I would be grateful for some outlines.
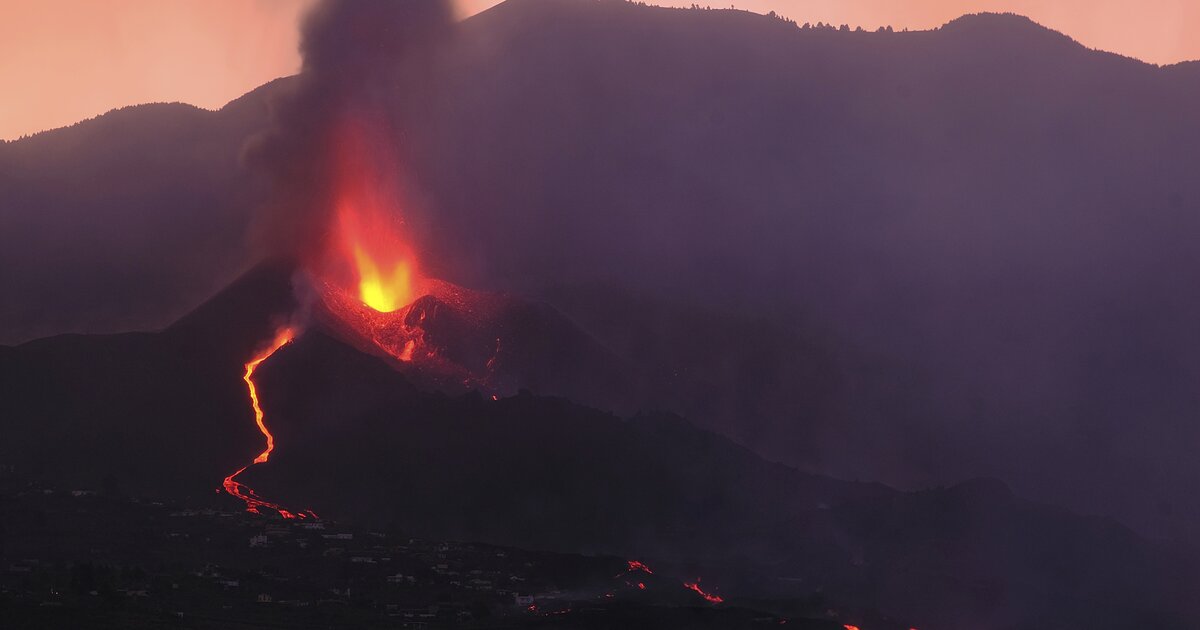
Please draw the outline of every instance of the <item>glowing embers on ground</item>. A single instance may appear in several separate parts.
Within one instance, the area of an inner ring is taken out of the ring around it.
[[[725,600],[718,595],[707,592],[700,587],[699,582],[699,577],[695,582],[684,582],[684,587],[697,593],[710,603],[721,603]]]
[[[653,571],[648,568],[645,564],[639,561],[635,560],[627,560],[628,568],[628,572],[640,571],[644,572],[648,574],[653,574]]]
[[[699,586],[700,578],[696,578],[696,581],[683,581],[683,587],[698,594],[710,603],[716,604],[723,603],[724,599],[720,596],[706,591]],[[636,560],[628,560],[625,574],[643,573],[654,576],[654,572],[643,562]],[[635,584],[626,582],[631,586],[635,586],[640,590],[646,590],[645,583],[640,581]]]
[[[311,510],[290,511],[275,503],[266,500],[245,484],[235,479],[251,466],[267,462],[274,449],[274,437],[265,423],[265,415],[262,409],[253,377],[258,366],[295,338],[296,330],[290,327],[279,330],[270,345],[246,363],[243,381],[246,383],[257,427],[266,439],[265,449],[250,463],[225,478],[222,485],[226,492],[244,502],[249,513],[262,514],[264,509],[274,511],[285,519],[306,518],[318,518]]]
[[[331,283],[325,283],[321,288],[322,305],[335,320],[334,328],[344,335],[360,342],[365,342],[368,347],[359,347],[362,351],[372,347],[399,361],[407,363],[424,356],[424,331],[418,326],[410,324],[407,316],[411,304],[391,312],[381,312],[362,301],[361,296],[340,289]]]
[[[362,352],[382,357],[407,374],[415,375],[424,385],[445,391],[465,391],[477,389],[486,396],[516,390],[514,381],[502,382],[505,365],[501,360],[503,349],[500,337],[511,320],[513,302],[506,296],[469,290],[441,280],[425,277],[419,285],[421,297],[394,312],[379,312],[362,302],[356,294],[345,290],[334,283],[314,278],[314,286],[320,298],[313,311],[315,319],[337,338]]]

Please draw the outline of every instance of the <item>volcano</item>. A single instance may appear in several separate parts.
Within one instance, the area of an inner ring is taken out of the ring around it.
[[[1196,133],[1186,69],[1146,68],[1084,49],[1027,21],[1009,15],[960,19],[935,33],[840,33],[734,11],[664,10],[622,2],[512,1],[464,24],[459,42],[437,41],[451,27],[443,2],[324,2],[305,26],[299,75],[263,90],[276,93],[270,112],[230,107],[219,125],[196,111],[149,108],[110,117],[2,152],[20,217],[43,214],[65,191],[98,200],[97,211],[62,214],[22,261],[67,258],[75,245],[135,226],[155,244],[118,291],[78,280],[62,284],[53,265],[0,291],[30,302],[8,315],[24,322],[154,293],[180,274],[220,279],[178,290],[205,293],[248,267],[246,274],[162,331],[62,336],[0,348],[0,474],[95,498],[95,503],[184,505],[226,528],[177,531],[165,508],[151,527],[118,530],[127,540],[145,531],[144,577],[125,555],[101,569],[87,544],[57,576],[12,577],[27,568],[3,553],[7,514],[0,514],[2,586],[52,594],[69,581],[78,601],[114,603],[104,588],[91,589],[99,572],[155,581],[163,614],[178,596],[153,536],[206,541],[236,557],[258,585],[286,577],[274,571],[327,573],[314,601],[339,606],[359,597],[351,613],[392,614],[360,586],[422,601],[406,589],[415,579],[394,566],[447,578],[423,593],[426,604],[476,587],[440,560],[458,542],[605,559],[601,591],[571,601],[603,601],[616,588],[637,596],[670,583],[670,612],[744,610],[732,627],[787,619],[779,610],[802,600],[831,629],[1200,628],[1200,553],[1100,519],[1027,500],[986,473],[1071,491],[1068,504],[1105,506],[1113,493],[1186,497],[1189,458],[1178,457],[1192,407],[1192,371],[1176,369],[1198,308],[1170,271],[1191,251],[1186,208],[1198,196],[1188,166]],[[194,126],[172,168],[137,170],[138,180],[169,173],[187,186],[130,187],[121,173],[84,166],[78,187],[27,176],[25,162],[79,155],[76,144],[105,146],[93,159],[109,168],[121,126],[153,114],[167,121],[129,138],[139,159],[168,164],[155,147],[174,119]],[[25,501],[26,535],[47,545],[94,524],[69,499],[44,520],[41,504]],[[217,242],[223,255],[205,255],[173,269],[143,263]],[[860,477],[957,481],[919,491],[846,480]],[[233,154],[253,173],[232,202],[213,196],[234,189]],[[316,544],[318,561],[276,546],[275,555],[254,554],[280,541]],[[370,581],[339,582],[365,564],[386,565]],[[496,571],[506,600],[527,573]],[[245,593],[254,614],[272,603],[270,592]],[[164,209],[162,224],[142,221],[145,208]],[[1168,157],[1155,169],[1128,157]],[[580,283],[613,281],[611,294]],[[220,147],[192,150],[211,134]]]
[[[656,413],[623,418],[557,397],[501,393],[495,383],[518,382],[522,355],[485,343],[497,336],[518,345],[523,330],[536,330],[546,344],[569,349],[580,374],[609,369],[610,353],[551,308],[521,298],[444,288],[376,321],[381,335],[399,325],[422,340],[425,355],[402,361],[381,350],[331,304],[315,304],[307,329],[256,367],[258,398],[275,441],[270,460],[247,469],[237,480],[278,505],[304,506],[321,515],[420,535],[499,543],[538,549],[616,553],[704,576],[702,591],[728,601],[740,592],[773,595],[820,590],[833,600],[871,606],[900,617],[925,620],[921,627],[961,627],[965,620],[1021,623],[1051,618],[1092,627],[1184,627],[1200,618],[1191,594],[1200,581],[1191,552],[1146,541],[1115,524],[1024,501],[998,482],[981,481],[916,493],[813,475],[769,462],[672,414]],[[136,495],[187,498],[233,510],[235,499],[213,492],[221,479],[255,459],[264,448],[242,379],[246,363],[298,307],[293,284],[306,281],[293,265],[274,263],[258,267],[183,319],[161,332],[98,336],[65,335],[0,349],[0,413],[4,434],[0,462],[66,487],[112,486]]]
[[[433,280],[422,283],[427,293],[393,312],[379,312],[354,296],[326,285],[312,315],[322,331],[361,351],[378,356],[414,381],[449,392],[482,391],[488,395],[507,396],[523,388],[601,404],[629,402],[612,399],[627,396],[638,386],[630,376],[634,367],[548,304],[511,295],[469,290],[446,282]]]
[[[693,378],[664,406],[780,462],[916,488],[983,475],[1001,476],[1028,497],[1116,518],[1150,537],[1197,539],[1194,397],[1200,343],[1193,243],[1200,183],[1193,175],[1200,138],[1200,63],[1156,67],[1087,48],[1019,16],[969,15],[935,31],[884,34],[828,33],[738,11],[669,10],[626,3],[541,0],[508,2],[465,21],[444,89],[429,92],[426,106],[406,108],[404,150],[436,209],[426,246],[440,276],[473,287],[547,288],[601,280],[678,304],[685,313],[716,309],[743,318],[680,333],[689,323],[663,314],[649,327],[641,320],[651,307],[588,297],[590,313],[548,300],[591,333],[633,322],[651,334],[600,336],[617,353],[660,351],[668,334],[675,343],[658,373]],[[212,112],[177,104],[142,105],[0,146],[3,268],[23,271],[0,275],[0,343],[16,343],[63,332],[111,332],[163,328],[236,277],[251,259],[241,245],[259,190],[237,165],[246,137],[270,124],[270,103],[297,89],[298,78],[288,76]],[[818,340],[850,369],[805,364],[812,343],[781,349],[784,334]],[[748,335],[761,335],[756,352],[740,354]],[[768,369],[798,359],[790,374]],[[649,390],[663,396],[665,377]],[[701,370],[697,355],[719,369]],[[1164,156],[1153,168],[1142,156]]]

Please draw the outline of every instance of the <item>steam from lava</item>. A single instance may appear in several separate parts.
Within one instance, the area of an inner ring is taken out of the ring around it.
[[[251,240],[265,256],[296,261],[325,280],[361,295],[364,302],[379,311],[395,310],[415,297],[417,274],[411,246],[412,237],[401,223],[401,208],[413,197],[404,185],[401,165],[394,151],[397,135],[396,121],[406,100],[399,87],[419,84],[439,41],[446,37],[453,23],[452,5],[442,0],[325,0],[314,7],[301,26],[303,69],[288,91],[273,103],[273,128],[249,143],[244,154],[248,165],[268,175],[272,188],[270,200],[255,217]]]

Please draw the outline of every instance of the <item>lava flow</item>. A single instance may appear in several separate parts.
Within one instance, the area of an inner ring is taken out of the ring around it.
[[[629,572],[638,571],[642,571],[648,574],[653,574],[653,571],[648,568],[645,564],[639,561],[635,560],[628,560],[627,563]]]
[[[697,578],[694,582],[683,581],[684,588],[693,591],[701,596],[707,601],[714,604],[724,603],[724,599],[718,595],[704,591],[699,584],[701,578]],[[636,560],[627,560],[627,565],[626,574],[630,574],[640,572],[651,575],[655,574],[647,565],[640,561]],[[646,590],[645,582],[637,582],[636,587],[640,590]]]
[[[699,577],[696,582],[684,582],[684,587],[693,591],[699,594],[707,601],[711,603],[721,603],[725,600],[718,595],[706,592],[699,586]]]
[[[244,382],[246,383],[257,426],[266,439],[266,447],[253,461],[225,478],[222,485],[227,493],[245,502],[247,511],[256,514],[261,514],[264,508],[275,511],[284,519],[305,518],[317,518],[316,514],[309,510],[292,512],[275,503],[265,500],[249,487],[235,479],[251,466],[267,462],[274,449],[274,437],[265,424],[265,415],[261,407],[253,375],[258,366],[281,348],[295,339],[296,331],[290,327],[281,329],[276,335],[270,346],[245,364]]]

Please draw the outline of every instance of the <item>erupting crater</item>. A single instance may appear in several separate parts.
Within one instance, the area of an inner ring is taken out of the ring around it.
[[[493,336],[481,341],[472,331],[478,329],[478,318],[486,315],[487,296],[421,275],[401,209],[403,196],[397,185],[398,162],[387,148],[371,141],[364,125],[345,121],[339,128],[332,153],[331,196],[332,213],[323,252],[310,260],[306,271],[320,298],[316,315],[335,334],[362,351],[382,356],[399,368],[419,364],[424,372],[463,386],[486,389],[488,366],[499,341]]]
[[[498,293],[468,289],[421,273],[411,228],[404,222],[405,198],[398,184],[399,165],[386,143],[374,142],[366,126],[356,122],[342,123],[331,137],[323,185],[316,187],[326,212],[317,213],[323,223],[304,251],[292,257],[299,265],[292,286],[298,281],[312,300],[299,300],[312,310],[291,318],[326,333],[361,352],[379,357],[420,387],[450,392],[475,390],[493,399],[527,388],[599,403],[589,392],[628,392],[628,368],[623,362],[550,305]],[[289,329],[246,365],[246,380],[259,429],[267,440],[267,448],[253,463],[265,463],[274,447],[274,439],[264,423],[253,379],[254,368],[290,341],[296,332]],[[252,513],[267,507],[289,518],[294,514],[261,498],[236,479],[243,469],[226,478],[225,490],[244,501]]]

